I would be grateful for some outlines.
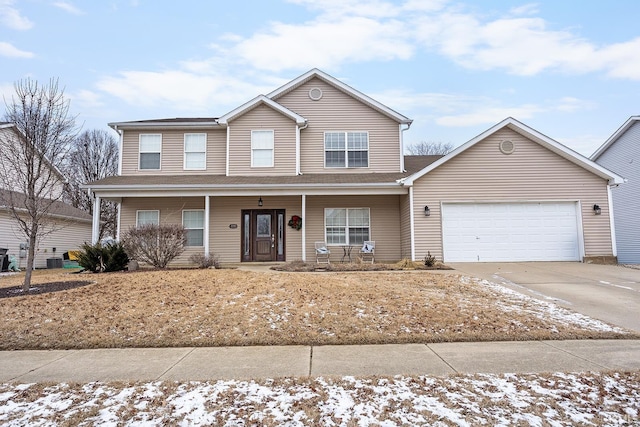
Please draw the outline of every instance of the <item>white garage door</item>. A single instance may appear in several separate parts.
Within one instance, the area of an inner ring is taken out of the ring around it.
[[[577,203],[533,203],[442,204],[444,262],[486,262],[509,261],[579,261],[579,240],[576,209]]]

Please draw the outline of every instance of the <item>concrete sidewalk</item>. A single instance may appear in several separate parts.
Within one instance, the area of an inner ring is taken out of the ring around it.
[[[520,373],[631,370],[640,370],[640,340],[579,340],[572,341],[495,342],[342,346],[294,346],[191,348],[144,348],[122,349],[6,351],[0,352],[0,382],[68,382],[123,381],[250,379],[317,376],[420,375],[440,376],[457,373]]]

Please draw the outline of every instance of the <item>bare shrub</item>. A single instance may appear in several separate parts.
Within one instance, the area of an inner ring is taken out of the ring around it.
[[[424,265],[427,267],[434,267],[437,261],[435,257],[430,254],[430,251],[428,251],[428,252],[424,259]]]
[[[146,224],[129,229],[122,240],[125,249],[130,259],[150,264],[158,268],[165,268],[174,259],[184,252],[186,241],[186,230],[182,225],[176,224],[156,225],[158,224]]]
[[[220,265],[218,256],[213,254],[209,255],[205,255],[201,253],[198,253],[191,255],[189,259],[191,263],[196,264],[199,268],[204,269],[213,267],[214,268],[219,269]]]

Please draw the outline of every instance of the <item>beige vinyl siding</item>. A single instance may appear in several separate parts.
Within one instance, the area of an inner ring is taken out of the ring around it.
[[[324,214],[324,208],[370,208],[370,239],[376,241],[376,261],[398,261],[401,257],[400,218],[400,205],[399,196],[390,195],[386,196],[319,196],[307,197],[306,242],[307,261],[315,262],[315,241],[325,241]],[[341,246],[329,246],[332,262],[339,262],[343,254]],[[358,248],[354,247],[352,254],[352,260],[356,260]]]
[[[266,176],[281,175],[296,175],[296,122],[266,105],[260,105],[229,123],[230,134],[229,161],[229,175],[262,175]],[[274,167],[251,167],[251,130],[274,130]]]
[[[162,174],[226,174],[226,131],[222,129],[209,129],[189,128],[177,130],[161,130],[155,129],[151,130],[133,131],[128,130],[124,131],[123,144],[122,175],[143,174],[153,175]],[[184,133],[207,133],[206,157],[206,170],[184,170]],[[139,154],[139,134],[162,134],[161,166],[160,170],[138,170]]]
[[[400,196],[400,218],[401,252],[401,258],[411,258],[411,222],[410,218],[411,210],[410,199],[409,195]]]
[[[46,259],[51,257],[62,258],[65,252],[71,250],[78,250],[83,243],[87,242],[91,243],[91,223],[87,222],[55,220],[55,226],[57,229],[43,238],[38,244],[36,249],[35,268],[39,269],[47,267]],[[28,242],[28,240],[20,231],[17,225],[7,212],[0,212],[0,247],[9,249],[8,254],[15,256],[19,263],[19,268],[24,269],[26,266],[26,258],[19,258],[19,246],[21,242]],[[56,248],[55,254],[52,248]]]
[[[347,173],[398,172],[400,167],[399,124],[388,117],[319,79],[315,78],[275,100],[308,120],[308,127],[301,131],[301,172],[306,173]],[[325,131],[367,131],[369,135],[369,168],[324,168],[324,135]],[[314,101],[309,98],[308,93],[311,88],[320,88],[324,94],[320,100]]]
[[[487,202],[548,201],[580,201],[585,251],[585,256],[610,256],[612,252],[606,180],[602,179],[534,142],[509,129],[502,129],[419,179],[414,185],[414,201],[416,258],[420,259],[428,252],[442,260],[442,238],[441,203],[452,202],[466,202],[470,203]],[[515,152],[509,155],[502,154],[499,149],[499,142],[508,139],[515,143]],[[591,207],[597,203],[602,209],[602,215],[595,216]],[[426,204],[431,208],[431,216],[425,217],[422,210]]]

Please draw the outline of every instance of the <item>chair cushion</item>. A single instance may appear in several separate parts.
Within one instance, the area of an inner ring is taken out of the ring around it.
[[[364,244],[361,250],[361,252],[369,253],[372,252],[373,248],[368,244]]]
[[[326,247],[316,248],[316,252],[320,254],[325,254],[329,253],[329,251]]]

